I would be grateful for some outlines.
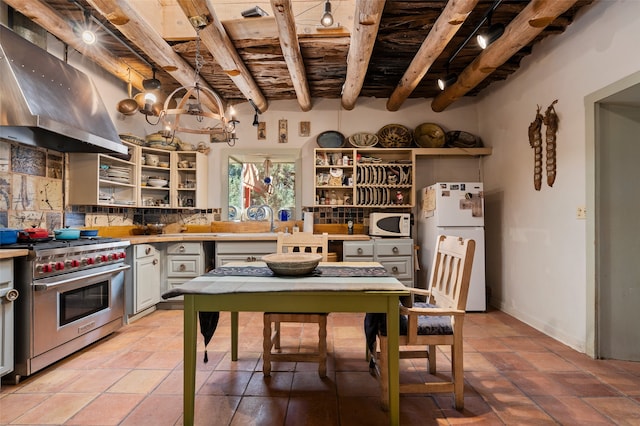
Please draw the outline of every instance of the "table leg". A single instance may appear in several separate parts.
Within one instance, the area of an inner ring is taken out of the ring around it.
[[[239,316],[238,312],[231,312],[231,357],[232,361],[238,361],[238,332]]]
[[[184,408],[184,418],[183,425],[190,426],[194,424],[195,396],[195,381],[196,359],[197,331],[197,313],[194,306],[195,296],[191,295],[184,295],[184,380]]]
[[[398,297],[389,297],[386,317],[387,321],[387,356],[388,362],[387,366],[388,370],[389,409],[390,425],[399,425],[399,337],[398,339],[400,329],[399,324],[399,302]]]

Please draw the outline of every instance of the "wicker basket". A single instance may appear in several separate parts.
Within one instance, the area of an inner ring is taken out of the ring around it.
[[[405,126],[397,124],[390,124],[382,127],[377,133],[379,141],[379,145],[386,148],[402,148],[411,147],[413,140],[413,135],[411,130]]]

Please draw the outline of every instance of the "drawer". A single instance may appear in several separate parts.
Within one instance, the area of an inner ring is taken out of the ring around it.
[[[376,254],[378,257],[383,256],[413,256],[413,240],[409,239],[405,240],[400,240],[396,239],[394,240],[380,240],[376,241]]]
[[[167,290],[171,290],[181,286],[182,285],[186,282],[190,280],[188,279],[167,279]],[[180,300],[184,300],[184,296],[178,296],[165,300],[168,302],[176,301]]]
[[[274,253],[276,252],[276,241],[223,241],[221,242],[216,242],[215,249],[217,254],[233,254],[237,255],[250,254],[261,254],[259,255]]]
[[[156,255],[158,251],[157,250],[153,245],[147,244],[140,244],[134,246],[134,255],[135,259],[140,259]]]
[[[201,256],[183,256],[173,255],[167,257],[168,261],[168,266],[167,277],[194,277],[200,275],[202,272]]]
[[[401,281],[405,280],[409,281],[412,280],[412,265],[411,258],[400,258],[396,259],[379,259],[378,261],[392,276]]]
[[[374,245],[372,241],[364,242],[347,241],[343,243],[343,260],[350,258],[357,257],[362,261],[373,260],[374,252]]]
[[[250,262],[261,261],[262,256],[272,253],[249,253],[247,254],[238,254],[220,255],[216,256],[215,264],[216,268],[224,265],[228,263],[237,262]]]
[[[202,253],[202,244],[199,242],[179,242],[173,243],[168,244],[167,249],[167,254],[189,254],[198,255]]]

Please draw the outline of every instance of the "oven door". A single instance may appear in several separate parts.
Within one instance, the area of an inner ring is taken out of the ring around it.
[[[124,271],[130,267],[127,265],[110,265],[34,281],[33,286],[33,327],[32,356],[36,356],[114,321],[123,321],[124,313]]]

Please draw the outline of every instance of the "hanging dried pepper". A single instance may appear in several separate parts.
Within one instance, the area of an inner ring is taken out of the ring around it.
[[[556,177],[556,135],[558,128],[558,117],[553,106],[559,101],[555,99],[546,111],[543,121],[546,126],[546,162],[547,182],[548,186],[552,187]]]
[[[537,191],[539,191],[541,187],[542,173],[542,142],[541,129],[543,120],[543,116],[540,113],[540,107],[538,105],[535,120],[530,125],[528,130],[529,142],[531,147],[534,148],[534,186]]]

